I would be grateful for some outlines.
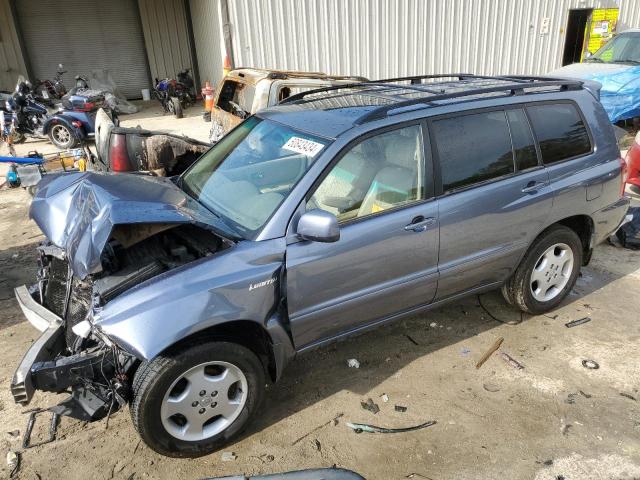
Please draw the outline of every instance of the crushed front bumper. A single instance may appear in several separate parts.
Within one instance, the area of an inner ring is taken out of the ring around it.
[[[16,298],[27,320],[36,328],[43,333],[31,346],[24,356],[13,377],[10,386],[15,402],[26,406],[33,396],[34,391],[31,370],[34,363],[52,360],[60,353],[64,345],[63,324],[60,318],[35,301],[30,294],[26,286],[22,286],[15,289]]]

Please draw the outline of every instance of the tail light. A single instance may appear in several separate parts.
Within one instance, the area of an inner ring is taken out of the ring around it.
[[[125,172],[134,170],[129,158],[126,142],[126,136],[122,134],[112,134],[111,142],[109,150],[109,159],[111,170],[115,172]]]
[[[93,110],[96,106],[96,104],[92,102],[86,102],[79,106],[77,110],[84,112],[89,112]]]

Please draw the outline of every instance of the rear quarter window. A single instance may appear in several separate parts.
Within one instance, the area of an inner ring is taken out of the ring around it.
[[[436,146],[441,172],[443,191],[446,192],[510,174],[515,171],[511,139],[505,111],[500,110],[450,117],[433,121],[432,126],[432,133]]]
[[[527,106],[527,111],[531,120],[532,126],[539,144],[544,164],[551,164],[590,153],[592,149],[588,132],[584,122],[576,106],[570,103],[558,103]]]

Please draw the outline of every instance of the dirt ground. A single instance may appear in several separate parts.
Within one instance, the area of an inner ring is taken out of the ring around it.
[[[259,418],[242,437],[223,450],[237,455],[234,461],[222,462],[222,450],[200,459],[180,460],[161,457],[143,445],[132,427],[127,409],[114,413],[107,426],[105,421],[87,424],[63,417],[56,442],[23,451],[21,445],[29,408],[52,406],[65,396],[38,393],[27,409],[14,405],[9,389],[10,379],[25,350],[39,335],[25,320],[13,296],[13,287],[32,281],[35,274],[35,245],[43,238],[27,214],[30,198],[24,190],[0,190],[0,478],[7,478],[6,451],[22,451],[19,479],[191,479],[238,474],[256,475],[305,468],[337,466],[352,469],[368,479],[586,479],[639,479],[640,471],[640,252],[603,245],[596,248],[591,265],[584,269],[577,286],[563,306],[547,316],[523,316],[521,323],[511,326],[496,320],[519,320],[521,315],[507,306],[497,292],[481,296],[483,309],[476,296],[302,356],[286,371],[281,383],[270,387]],[[151,111],[125,121],[148,128],[179,128],[186,134],[208,130],[194,108],[192,117],[174,121]],[[406,427],[430,420],[438,424],[418,431],[396,434],[357,434],[345,425],[348,421],[390,427]],[[494,354],[479,371],[474,365],[499,336],[505,339],[500,351],[508,353],[525,367],[518,371]],[[45,438],[49,418],[41,417],[34,432],[35,441]],[[360,406],[370,398],[379,406],[380,412],[374,415]],[[593,320],[573,328],[565,328],[566,322],[588,316]],[[581,363],[588,359],[596,361],[601,368],[589,371]],[[347,359],[358,359],[360,368],[348,368]],[[395,405],[408,407],[405,413],[395,411]]]

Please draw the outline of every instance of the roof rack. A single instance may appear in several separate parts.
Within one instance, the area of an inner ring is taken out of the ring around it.
[[[527,76],[485,76],[461,73],[401,77],[331,86],[299,93],[286,99],[281,103],[289,103],[294,101],[301,100],[310,95],[338,90],[377,87],[377,91],[358,92],[369,96],[373,96],[396,101],[387,105],[383,105],[364,115],[355,123],[360,124],[387,116],[392,111],[399,110],[395,113],[401,113],[409,107],[423,108],[434,102],[489,93],[506,92],[510,95],[526,95],[525,89],[534,88],[559,87],[560,91],[569,90],[578,90],[583,88],[583,83],[577,80]],[[427,79],[443,79],[446,78],[456,78],[461,82],[467,80],[498,80],[504,84],[484,87],[474,87],[470,85],[466,90],[447,93],[443,88],[437,89],[438,83],[426,84],[421,81]],[[390,89],[407,90],[425,93],[427,95],[408,99],[404,98],[400,95],[393,95],[381,94],[381,90],[392,90]],[[409,85],[398,85],[393,82],[410,81]]]

